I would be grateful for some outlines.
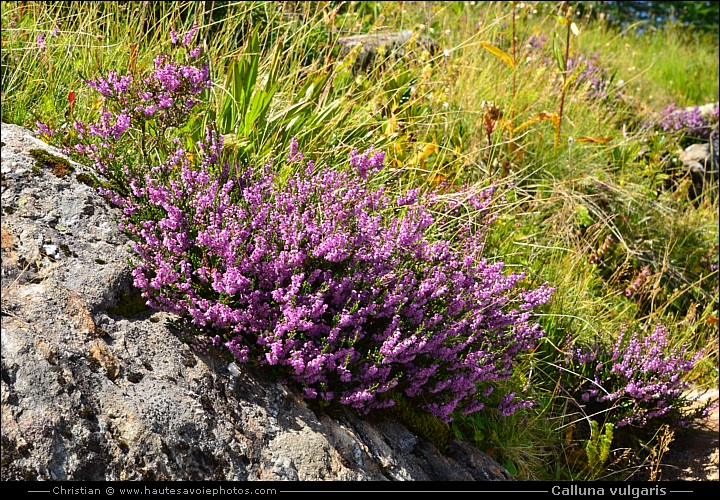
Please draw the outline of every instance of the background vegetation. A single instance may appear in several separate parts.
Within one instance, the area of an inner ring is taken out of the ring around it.
[[[204,94],[208,105],[187,128],[188,148],[201,137],[204,123],[215,121],[226,138],[227,154],[242,164],[263,165],[271,156],[286,155],[293,136],[319,164],[346,165],[349,150],[371,146],[386,152],[389,167],[373,181],[400,195],[412,187],[450,197],[460,186],[494,187],[501,194],[491,208],[495,216],[484,251],[489,260],[503,260],[510,269],[527,271],[527,284],[550,282],[557,290],[537,318],[547,333],[533,351],[521,359],[506,389],[537,402],[507,417],[488,409],[445,425],[404,408],[400,414],[416,428],[433,429],[441,442],[448,431],[486,451],[519,479],[656,479],[665,444],[678,430],[667,427],[617,427],[623,408],[606,407],[592,414],[576,394],[590,374],[576,373],[577,379],[564,378],[572,348],[613,345],[621,331],[653,331],[657,323],[667,327],[669,346],[703,353],[686,379],[700,390],[718,387],[718,183],[697,192],[676,158],[681,147],[701,140],[690,130],[665,131],[655,125],[667,105],[682,107],[718,102],[718,17],[709,2],[683,2],[685,10],[642,18],[622,12],[626,4],[651,4],[655,10],[673,2],[612,2],[602,17],[600,2],[141,2],[2,2],[2,121],[35,128],[38,120],[70,133],[70,121],[96,119],[102,102],[83,82],[89,77],[150,68],[158,51],[170,49],[170,30],[186,31],[197,23],[215,86]],[[434,54],[411,42],[404,54],[385,53],[369,71],[354,70],[356,51],[344,56],[336,46],[338,36],[402,30],[435,38],[442,48]],[[707,124],[717,132],[717,116]]]

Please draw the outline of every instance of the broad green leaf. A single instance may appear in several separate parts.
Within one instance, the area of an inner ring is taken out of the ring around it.
[[[268,121],[270,123],[274,126],[284,126],[289,128],[299,120],[305,121],[312,110],[314,104],[310,101],[300,101],[302,102],[295,103],[284,109],[276,112],[269,116]]]
[[[238,73],[238,61],[232,61],[229,66],[227,72],[227,76],[225,86],[225,98],[221,107],[218,119],[220,128],[222,134],[232,132],[237,122],[238,114],[238,102],[234,93],[238,91],[235,82],[239,80]]]
[[[260,54],[259,41],[257,32],[257,28],[253,33],[251,37],[249,46],[247,47],[245,56],[248,56],[245,60],[246,66],[246,71],[243,77],[245,84],[244,89],[246,106],[249,105],[250,101],[257,79]]]

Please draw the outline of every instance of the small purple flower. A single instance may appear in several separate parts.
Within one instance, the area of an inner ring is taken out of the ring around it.
[[[187,46],[194,37],[198,30],[199,27],[196,23],[187,33],[183,38],[182,44],[183,46]]]
[[[368,173],[380,170],[384,167],[385,152],[379,152],[373,153],[373,147],[371,146],[366,152],[361,155],[359,154],[357,149],[353,150],[350,155],[350,165],[358,169],[359,174],[362,179],[366,181]]]
[[[299,163],[304,158],[304,154],[299,151],[299,146],[297,140],[293,137],[290,143],[290,150],[288,156],[288,162],[295,163]]]
[[[659,112],[657,119],[651,120],[644,125],[645,128],[656,127],[667,132],[671,132],[680,133],[700,139],[709,139],[712,134],[718,130],[718,106],[716,105],[708,114],[704,115],[698,106],[685,109],[678,109],[674,103],[672,103]]]
[[[528,39],[527,43],[530,47],[534,49],[539,50],[543,49],[545,44],[547,40],[547,36],[542,33],[539,35],[532,34]]]
[[[35,132],[36,134],[45,135],[49,137],[51,137],[56,133],[50,127],[43,123],[37,120],[36,124],[37,128]]]

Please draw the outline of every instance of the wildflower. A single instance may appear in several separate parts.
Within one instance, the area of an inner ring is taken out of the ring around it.
[[[187,46],[194,37],[199,28],[199,27],[196,23],[186,34],[183,38],[182,44],[183,46]]]
[[[46,45],[45,38],[45,34],[41,32],[37,34],[36,39],[36,48],[40,51],[44,50]]]
[[[717,128],[718,120],[718,106],[716,105],[709,114],[705,115],[701,112],[698,106],[687,109],[678,109],[674,103],[672,103],[660,111],[657,119],[647,122],[644,128],[657,127],[666,132],[681,132],[688,135],[703,139],[708,139]]]
[[[53,136],[55,132],[49,127],[45,124],[37,120],[36,124],[37,128],[35,132],[35,133],[49,137]]]
[[[714,407],[709,403],[697,412],[690,407],[696,402],[684,396],[688,383],[683,380],[683,376],[691,371],[702,355],[702,351],[691,355],[684,347],[670,348],[666,329],[663,325],[656,325],[651,334],[643,335],[637,332],[627,336],[623,331],[610,349],[597,345],[588,350],[576,349],[571,359],[580,365],[580,372],[586,367],[591,368],[592,389],[582,391],[577,395],[586,406],[586,411],[599,411],[618,412],[615,418],[619,427],[634,425],[639,427],[669,423],[676,426],[697,418],[702,418]],[[568,381],[565,386],[573,387],[577,385]],[[623,400],[621,406],[616,403]]]
[[[290,151],[288,157],[288,162],[299,162],[303,159],[304,155],[303,153],[299,151],[299,146],[297,140],[293,137],[290,144]]]

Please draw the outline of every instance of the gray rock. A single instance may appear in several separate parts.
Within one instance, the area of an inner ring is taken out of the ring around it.
[[[701,194],[708,186],[717,186],[720,176],[720,172],[718,158],[719,153],[718,134],[714,133],[709,142],[701,144],[694,144],[679,153],[678,158],[690,175],[693,183],[691,197],[695,198]]]
[[[378,49],[382,47],[387,55],[396,59],[410,54],[411,49],[427,50],[430,55],[434,56],[439,52],[440,46],[434,39],[423,35],[413,38],[413,31],[405,30],[400,32],[390,33],[375,33],[343,37],[337,38],[337,44],[341,46],[341,53],[343,57],[349,54],[354,47],[360,45],[361,47],[354,65],[354,70],[366,70],[372,67],[378,54]],[[414,39],[414,43],[409,42]]]
[[[430,443],[394,421],[370,423],[345,410],[334,416],[316,415],[294,390],[240,366],[228,367],[228,362],[217,355],[197,355],[166,322],[167,314],[149,311],[125,319],[108,312],[131,287],[131,254],[126,237],[116,227],[117,213],[91,188],[75,180],[74,175],[88,171],[76,163],[74,174],[60,178],[49,170],[33,173],[34,161],[27,152],[33,147],[60,154],[19,126],[2,124],[2,405],[2,480],[511,480],[510,474],[485,454],[460,440],[451,443],[443,455]]]
[[[715,107],[719,104],[717,103],[708,103],[703,105],[697,106],[691,106],[685,107],[685,112],[692,112],[697,108],[700,112],[701,115],[706,116],[710,115]]]

